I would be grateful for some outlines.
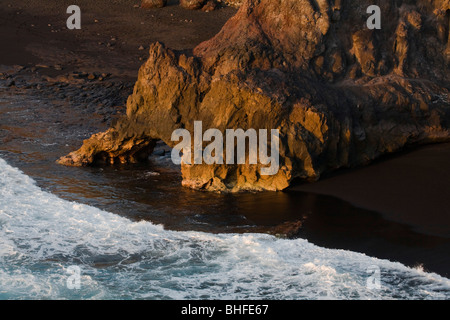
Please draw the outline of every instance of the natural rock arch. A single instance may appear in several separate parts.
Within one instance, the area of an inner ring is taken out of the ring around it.
[[[384,154],[391,153],[411,144],[450,141],[450,76],[448,59],[444,54],[448,46],[438,33],[435,11],[445,14],[447,0],[427,1],[374,1],[383,5],[385,23],[381,30],[365,30],[365,10],[374,0],[340,1],[338,8],[335,1],[317,1],[317,6],[312,6],[310,0],[247,0],[216,36],[195,48],[192,56],[178,53],[157,42],[150,47],[148,61],[141,67],[134,91],[127,101],[127,116],[106,132],[95,135],[84,143],[82,148],[60,159],[59,163],[69,165],[89,165],[99,153],[122,162],[137,161],[136,155],[144,156],[151,151],[155,139],[160,139],[172,147],[171,134],[175,129],[185,128],[193,132],[193,122],[201,119],[205,128],[230,129],[280,129],[280,170],[276,176],[264,177],[258,174],[260,168],[256,165],[229,166],[225,165],[182,165],[183,185],[197,189],[216,191],[281,190],[289,186],[293,179],[316,180],[324,173],[341,168],[366,164]]]

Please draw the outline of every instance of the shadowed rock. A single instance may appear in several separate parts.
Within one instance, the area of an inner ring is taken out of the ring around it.
[[[206,4],[202,7],[202,11],[207,12],[213,11],[217,8],[218,4],[215,0],[210,0],[205,3]]]
[[[217,0],[218,3],[220,3],[230,6],[236,7],[240,7],[245,0]]]
[[[321,174],[340,168],[366,164],[384,154],[397,151],[410,144],[450,141],[449,16],[449,1],[394,1],[382,0],[376,1],[248,0],[215,37],[195,48],[192,56],[177,53],[158,43],[151,45],[149,60],[141,67],[134,91],[127,102],[127,116],[107,132],[109,141],[105,147],[104,136],[93,135],[81,148],[58,161],[67,165],[88,165],[100,154],[123,161],[138,153],[143,157],[152,149],[147,147],[157,138],[174,147],[171,136],[174,129],[185,128],[192,132],[194,121],[202,121],[204,130],[215,127],[224,133],[226,129],[280,129],[280,171],[274,176],[260,176],[261,165],[182,165],[183,186],[210,191],[283,190],[296,178],[314,182]],[[382,9],[382,30],[370,30],[366,28],[367,7],[377,3]]]
[[[201,9],[205,4],[206,2],[206,0],[180,0],[180,4],[183,8],[193,10]]]

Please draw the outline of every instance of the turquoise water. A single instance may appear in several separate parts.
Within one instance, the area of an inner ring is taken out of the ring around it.
[[[322,248],[302,239],[286,240],[263,234],[212,234],[201,232],[181,232],[165,230],[162,226],[146,221],[137,222],[90,206],[65,200],[40,189],[32,179],[0,158],[0,299],[322,299],[450,299],[450,280],[435,274],[407,267],[399,263],[374,258],[355,252]],[[380,269],[380,289],[366,285],[373,275],[368,270]],[[74,266],[80,271],[79,289],[68,286],[73,278],[70,272]]]

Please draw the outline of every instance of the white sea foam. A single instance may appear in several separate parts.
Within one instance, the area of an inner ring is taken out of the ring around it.
[[[285,240],[262,234],[222,234],[218,235],[196,232],[174,232],[148,222],[133,222],[125,218],[85,205],[67,201],[41,190],[32,179],[0,159],[0,299],[16,298],[29,299],[37,298],[66,299],[192,299],[212,298],[217,299],[318,299],[322,298],[343,299],[450,299],[450,280],[421,270],[408,268],[402,264],[373,258],[354,252],[321,248],[302,239],[294,240]],[[72,265],[81,267],[81,289],[69,290],[66,285],[68,277],[67,268]],[[374,265],[381,269],[381,289],[369,289],[366,284],[368,276],[366,269]]]

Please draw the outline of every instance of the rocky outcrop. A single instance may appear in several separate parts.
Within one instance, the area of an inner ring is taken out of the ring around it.
[[[141,162],[147,160],[148,155],[152,153],[157,141],[152,139],[148,139],[148,137],[143,129],[144,125],[139,125],[135,123],[131,123],[124,118],[122,118],[111,128],[105,132],[95,134],[89,139],[84,141],[83,145],[78,151],[71,154],[58,160],[59,163],[70,166],[87,166],[94,163],[99,164],[112,164],[119,163],[124,164]]]
[[[223,132],[227,129],[280,129],[280,170],[274,176],[261,176],[260,165],[182,165],[183,185],[197,189],[218,191],[283,190],[295,179],[314,181],[324,173],[340,168],[366,164],[384,154],[397,151],[410,144],[450,141],[449,14],[449,0],[419,1],[362,0],[357,2],[341,0],[248,0],[215,37],[195,48],[192,55],[179,54],[158,43],[151,45],[148,61],[141,67],[134,91],[127,102],[127,115],[106,133],[94,136],[85,142],[82,148],[61,159],[60,163],[68,165],[86,165],[98,158],[112,162],[138,161],[134,154],[145,158],[155,140],[160,139],[172,147],[171,135],[175,129],[185,128],[193,132],[194,120],[202,120],[204,128],[216,128]],[[377,3],[382,9],[382,30],[370,30],[366,27],[367,7]]]
[[[146,9],[151,8],[161,8],[167,5],[167,0],[142,0],[141,5],[141,7]]]

